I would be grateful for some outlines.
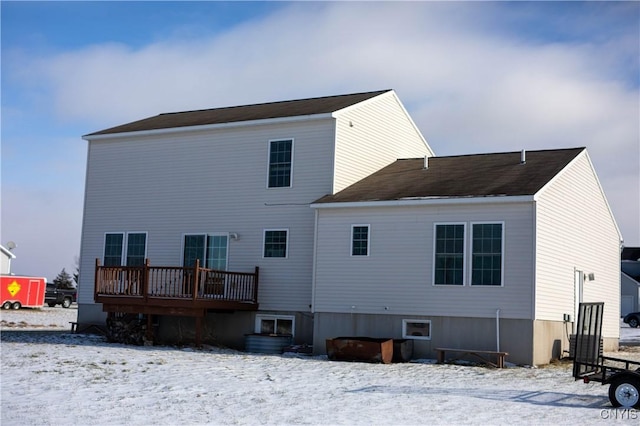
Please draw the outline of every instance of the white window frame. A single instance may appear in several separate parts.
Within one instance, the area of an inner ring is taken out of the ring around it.
[[[402,334],[403,338],[407,339],[422,340],[432,340],[432,324],[431,320],[421,319],[402,319]],[[407,335],[407,325],[411,323],[428,324],[429,334],[428,336],[423,336]]]
[[[475,288],[484,287],[491,288],[504,287],[505,278],[504,273],[505,251],[505,238],[506,234],[505,229],[505,221],[476,221],[474,222],[470,222],[470,230],[468,238],[468,254],[469,260],[468,264],[469,272],[469,285]],[[472,281],[473,279],[473,229],[474,225],[487,225],[485,224],[496,225],[501,225],[502,229],[501,238],[501,280],[500,285],[480,285],[478,284],[474,285]]]
[[[350,239],[351,237],[350,248],[350,256],[357,258],[365,258],[370,256],[371,234],[371,228],[370,224],[351,224],[351,232]],[[354,232],[355,227],[367,227],[367,251],[366,255],[357,254],[353,254]]]
[[[433,235],[432,274],[431,281],[433,286],[440,287],[464,287],[467,283],[467,254],[469,249],[468,244],[468,237],[467,222],[433,222]],[[436,275],[437,233],[437,227],[442,225],[463,225],[463,231],[464,235],[463,240],[463,264],[462,269],[463,273],[462,284],[435,284]]]
[[[293,187],[293,181],[294,159],[294,150],[295,142],[293,137],[285,137],[281,138],[272,139],[268,140],[268,148],[267,150],[268,154],[267,159],[266,182],[266,188],[272,190],[291,188]],[[271,153],[271,147],[273,142],[280,142],[283,141],[291,141],[291,160],[290,167],[289,186],[277,186],[271,187],[269,184],[270,173],[270,169],[271,161],[270,163]]]
[[[107,235],[113,235],[118,234],[123,236],[122,240],[120,260],[120,266],[127,266],[126,262],[128,255],[128,239],[130,234],[145,234],[144,259],[147,259],[148,245],[148,231],[112,231],[110,232],[104,232],[103,239],[102,260],[103,264],[105,260],[105,254],[104,252],[106,243],[106,239]]]
[[[207,250],[208,248],[207,243],[208,237],[213,236],[227,236],[227,256],[225,266],[225,270],[228,270],[229,256],[229,250],[230,234],[227,232],[188,232],[182,234],[181,241],[180,259],[180,263],[184,268],[184,260],[185,238],[187,236],[205,236],[205,242],[203,258],[204,264],[199,265],[202,267],[207,267],[206,263],[207,259]]]
[[[267,229],[263,229],[262,256],[263,259],[288,259],[288,255],[290,246],[289,242],[290,236],[289,228],[271,228]],[[285,257],[265,257],[266,239],[266,233],[271,231],[286,231],[286,242]]]
[[[258,314],[255,318],[255,325],[254,332],[260,335],[261,331],[261,324],[262,320],[275,320],[276,322],[275,331],[277,331],[277,320],[291,320],[292,326],[291,335],[295,337],[295,316],[291,315],[285,315],[263,314]]]

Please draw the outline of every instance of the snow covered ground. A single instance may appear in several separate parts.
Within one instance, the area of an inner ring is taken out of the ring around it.
[[[640,421],[640,411],[612,409],[607,396],[608,387],[595,383],[586,385],[573,380],[569,363],[563,362],[543,368],[512,367],[500,370],[482,367],[434,364],[432,360],[386,365],[327,361],[326,357],[258,355],[211,347],[202,349],[163,347],[137,347],[105,343],[101,337],[69,333],[69,321],[75,321],[77,310],[45,307],[39,310],[1,311],[1,424],[6,425],[83,425],[308,424],[391,425],[404,424],[509,425],[530,424],[584,425],[612,423],[637,425]],[[615,356],[640,360],[640,330],[622,326],[622,344],[630,344]]]

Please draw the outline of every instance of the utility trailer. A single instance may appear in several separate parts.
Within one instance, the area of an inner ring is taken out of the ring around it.
[[[640,408],[640,362],[612,357],[603,356],[601,352],[602,322],[604,302],[595,303],[580,303],[575,341],[575,345],[573,365],[573,375],[576,380],[582,379],[584,383],[599,382],[603,385],[609,384],[609,397],[611,404],[615,407],[627,407]]]
[[[19,309],[22,307],[41,308],[44,303],[46,284],[46,278],[38,277],[19,276],[9,275],[2,275],[0,278],[0,306],[4,309]]]

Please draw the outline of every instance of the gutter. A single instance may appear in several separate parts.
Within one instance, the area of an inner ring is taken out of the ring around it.
[[[382,200],[343,202],[311,203],[310,207],[315,209],[338,208],[355,208],[378,207],[412,206],[435,205],[472,204],[494,203],[501,204],[535,202],[534,195],[510,196],[502,195],[500,196],[462,197],[421,197],[392,200]]]
[[[323,114],[316,114],[310,115],[281,117],[275,118],[232,122],[190,126],[164,128],[147,130],[102,134],[89,134],[82,136],[82,139],[89,141],[95,141],[112,139],[130,137],[140,137],[147,136],[166,135],[187,132],[206,131],[210,130],[236,128],[237,127],[246,127],[262,125],[291,123],[314,120],[334,118],[333,113],[325,113]]]

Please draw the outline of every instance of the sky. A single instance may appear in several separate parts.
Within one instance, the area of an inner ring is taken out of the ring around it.
[[[82,135],[162,113],[388,89],[394,89],[437,156],[586,146],[627,247],[640,245],[640,2],[100,2],[1,2],[1,100],[0,243],[15,242],[12,273],[54,278],[63,269],[74,272],[80,251],[87,145]]]

